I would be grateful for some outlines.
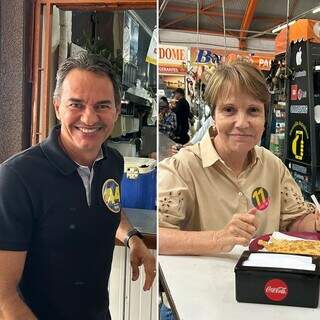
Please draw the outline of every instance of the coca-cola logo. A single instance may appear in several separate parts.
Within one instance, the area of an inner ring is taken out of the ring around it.
[[[265,285],[264,291],[267,298],[273,301],[281,301],[287,297],[288,293],[288,289],[287,285],[283,280],[279,279],[272,279],[268,281],[267,281]]]

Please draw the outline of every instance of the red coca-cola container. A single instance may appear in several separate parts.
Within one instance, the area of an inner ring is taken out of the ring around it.
[[[320,257],[313,257],[313,262],[316,266],[316,271],[311,271],[276,268],[268,268],[243,266],[243,262],[249,258],[251,252],[244,251],[235,267],[236,285],[235,284],[236,296],[236,301],[241,302],[256,303],[282,305],[297,306],[304,307],[317,308],[318,304],[319,296]]]

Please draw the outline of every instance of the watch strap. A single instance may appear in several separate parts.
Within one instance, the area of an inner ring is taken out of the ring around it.
[[[136,235],[137,236],[142,239],[143,237],[141,233],[136,229],[135,228],[131,230],[127,233],[127,234],[124,240],[124,245],[130,248],[129,245],[129,241],[131,238],[131,237]]]

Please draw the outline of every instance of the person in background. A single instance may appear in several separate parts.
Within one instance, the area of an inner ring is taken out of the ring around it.
[[[108,61],[99,56],[83,53],[74,58],[69,58],[59,67],[54,95],[54,105],[56,116],[61,124],[55,127],[48,138],[39,144],[15,155],[0,165],[0,319],[47,320],[110,320],[108,286],[114,247],[116,238],[129,246],[133,281],[139,277],[139,265],[144,265],[146,275],[144,289],[149,290],[155,277],[155,260],[141,239],[139,233],[129,224],[120,205],[120,184],[123,173],[124,161],[119,152],[105,145],[104,141],[110,136],[120,111],[120,98],[119,85]]]
[[[172,139],[176,136],[174,134],[177,127],[177,120],[176,115],[171,109],[169,105],[169,103],[166,97],[164,96],[160,98],[159,103],[159,131],[166,135],[170,138]]]
[[[211,115],[205,121],[198,131],[196,132],[189,142],[183,145],[181,144],[177,144],[172,146],[171,149],[171,154],[173,155],[177,153],[180,149],[184,147],[193,145],[201,141],[205,134],[209,129],[211,127],[214,125],[214,121]]]
[[[183,89],[181,88],[177,88],[174,93],[174,98],[176,102],[175,103],[173,107],[173,111],[176,115],[177,119],[177,128],[175,131],[175,136],[174,140],[175,142],[180,144],[184,144],[188,142],[190,138],[188,134],[189,128],[190,107],[188,102],[185,98],[185,93]]]
[[[263,134],[269,102],[269,94],[263,74],[252,64],[244,60],[236,60],[227,64],[222,64],[213,70],[207,85],[205,95],[207,102],[212,108],[212,112],[215,122],[215,127],[211,127],[202,140],[198,144],[181,149],[177,154],[159,163],[159,254],[186,255],[210,255],[221,252],[229,252],[236,245],[247,246],[253,237],[279,230],[284,231],[309,231],[314,232],[320,230],[320,215],[313,204],[304,201],[299,187],[282,161],[268,150],[257,145]]]

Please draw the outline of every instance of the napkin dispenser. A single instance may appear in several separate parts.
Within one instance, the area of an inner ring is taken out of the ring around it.
[[[269,304],[295,306],[314,308],[318,307],[319,293],[320,259],[320,257],[312,257],[312,261],[316,266],[315,271],[311,271],[281,268],[243,266],[244,261],[246,261],[252,253],[249,251],[244,251],[238,261],[235,267],[236,289],[236,300],[240,302]],[[268,254],[266,251],[262,253]]]

